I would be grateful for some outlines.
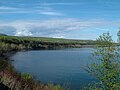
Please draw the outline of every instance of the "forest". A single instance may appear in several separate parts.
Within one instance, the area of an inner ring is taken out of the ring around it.
[[[95,45],[95,41],[89,40],[80,40],[64,39],[51,38],[39,37],[24,37],[12,36],[0,35],[0,54],[3,54],[5,52],[15,51],[22,50],[30,50],[35,49],[33,50],[48,49],[65,48],[79,48],[83,46],[91,46]]]

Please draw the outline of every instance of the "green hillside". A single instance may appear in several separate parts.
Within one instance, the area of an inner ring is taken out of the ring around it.
[[[78,48],[89,45],[94,45],[95,43],[95,41],[89,40],[80,40],[64,39],[52,38],[36,37],[26,37],[10,36],[5,36],[1,35],[0,38],[0,53],[3,53],[1,54],[12,51],[27,50],[35,50],[46,49],[50,49],[65,48]]]

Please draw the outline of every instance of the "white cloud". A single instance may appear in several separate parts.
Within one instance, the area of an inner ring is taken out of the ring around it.
[[[1,29],[0,31],[1,32],[1,30],[5,30],[5,29],[6,26],[8,30],[11,26],[12,32],[14,29],[14,35],[19,36],[31,36],[48,37],[64,38],[68,38],[71,37],[69,38],[76,37],[85,38],[86,36],[87,39],[87,33],[90,33],[95,35],[91,35],[93,36],[97,36],[95,34],[97,34],[92,32],[96,31],[97,33],[96,29],[99,31],[97,32],[101,31],[105,32],[107,30],[106,28],[98,29],[104,26],[114,25],[117,23],[108,21],[94,20],[89,20],[85,21],[74,19],[51,19],[51,20],[35,21],[21,21],[5,22],[0,22],[0,28],[4,27],[4,29]],[[90,36],[89,36],[88,38],[94,38]],[[85,37],[83,37],[84,35]],[[5,31],[2,31],[3,32]]]
[[[62,16],[64,14],[60,13],[51,11],[41,11],[40,14],[48,15],[57,16]]]
[[[54,9],[53,7],[47,6],[43,4],[39,5],[33,4],[33,6],[31,7],[27,7],[27,6],[23,4],[22,7],[20,3],[15,3],[19,6],[13,7],[15,6],[11,6],[3,5],[5,6],[0,6],[0,14],[8,14],[15,13],[13,14],[18,13],[23,13],[28,14],[26,13],[30,14],[28,13],[39,14],[53,16],[60,16],[64,15],[64,14]]]
[[[70,2],[66,2],[67,3],[59,2],[59,3],[42,3],[42,5],[45,5],[45,6],[53,6],[53,5],[79,5],[84,3],[77,2],[75,3],[75,2],[72,2],[70,3]],[[41,4],[41,3],[40,4]]]
[[[27,10],[23,9],[18,9],[20,10],[14,9],[9,9],[11,8],[7,9],[8,8],[4,9],[0,8],[0,9],[4,10],[8,10],[6,11],[0,11],[0,14],[4,14],[9,13],[9,14],[12,13],[16,14],[14,13],[26,13],[24,14],[31,13],[40,14],[44,15],[55,16],[63,16],[64,14],[56,11],[50,10],[29,10],[25,9]],[[9,10],[11,11],[8,11]]]
[[[64,36],[55,36],[52,38],[64,38]]]
[[[19,32],[19,30],[15,32],[15,36],[32,36],[32,33],[30,31],[26,30],[20,30]]]
[[[1,10],[17,10],[18,8],[5,6],[1,6],[0,9]]]

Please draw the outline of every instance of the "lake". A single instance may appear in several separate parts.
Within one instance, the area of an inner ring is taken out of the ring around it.
[[[91,53],[95,50],[91,48],[69,48],[69,49],[51,50],[40,50],[20,52],[16,53],[15,55],[10,58],[15,61],[12,62],[12,63],[14,67],[15,67],[17,71],[23,73],[23,72],[28,73],[29,73],[35,77],[35,78],[43,83],[49,83],[60,84],[65,87],[69,87],[73,90],[77,90],[82,86],[84,86],[95,81],[96,81],[96,79],[88,74],[86,71],[81,68],[81,66],[89,64],[96,60],[93,60],[89,59],[91,55]]]

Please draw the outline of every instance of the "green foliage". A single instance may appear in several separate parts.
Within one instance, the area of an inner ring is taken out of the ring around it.
[[[46,49],[50,48],[67,47],[81,47],[81,45],[94,45],[95,43],[94,41],[90,40],[79,40],[63,39],[50,38],[36,37],[23,37],[7,36],[0,36],[0,42],[2,43],[9,44],[11,47],[12,48],[15,50],[28,49],[44,49],[48,48]]]
[[[95,81],[95,83],[91,85],[92,84],[90,84],[80,90],[103,90],[103,89],[100,85],[100,83],[96,83]]]
[[[4,70],[8,64],[5,60],[0,60],[0,71]]]
[[[120,90],[120,57],[119,48],[120,47],[116,46],[115,45],[110,34],[108,33],[104,33],[104,34],[100,36],[97,40],[97,46],[96,50],[93,54],[94,58],[97,58],[95,59],[99,61],[98,62],[92,63],[89,67],[88,65],[88,70],[90,74],[94,75],[100,82],[99,86],[101,86],[102,90]],[[97,90],[96,88],[95,90]]]
[[[46,90],[65,90],[59,85],[58,85],[48,84]]]
[[[22,79],[27,80],[33,79],[32,78],[32,76],[30,74],[26,73],[22,73],[21,76]]]

